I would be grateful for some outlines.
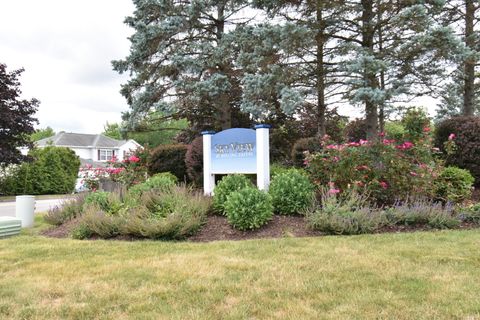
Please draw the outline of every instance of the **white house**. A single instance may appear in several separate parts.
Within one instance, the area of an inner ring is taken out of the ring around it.
[[[128,157],[130,153],[141,147],[135,140],[118,140],[99,134],[84,134],[60,132],[53,136],[48,138],[42,139],[36,142],[35,145],[40,148],[51,145],[61,147],[67,147],[73,150],[79,157],[83,166],[89,164],[98,167],[106,165],[106,162],[110,160],[114,157],[119,161],[122,161]]]

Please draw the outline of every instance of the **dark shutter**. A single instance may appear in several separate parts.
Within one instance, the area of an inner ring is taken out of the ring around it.
[[[100,161],[100,149],[98,149],[98,156],[97,160]]]

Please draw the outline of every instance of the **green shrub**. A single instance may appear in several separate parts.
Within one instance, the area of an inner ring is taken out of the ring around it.
[[[185,161],[187,174],[189,181],[193,183],[198,186],[202,186],[203,182],[203,137],[197,137],[189,144],[188,149],[186,153]]]
[[[440,122],[437,126],[435,133],[435,145],[445,152],[444,144],[448,141],[451,134],[455,135],[454,136],[453,140],[456,146],[454,152],[448,155],[445,155],[447,165],[455,166],[460,168],[469,170],[471,174],[475,177],[477,185],[480,185],[480,117],[456,117]]]
[[[197,232],[205,221],[208,212],[210,208],[210,200],[198,192],[182,186],[183,187],[174,187],[173,189],[156,193],[147,193],[142,196],[142,205],[130,210],[125,224],[122,228],[122,234],[145,238],[173,240],[182,239]]]
[[[275,212],[281,214],[294,214],[301,213],[311,205],[314,198],[314,187],[307,177],[297,170],[293,169],[277,175],[273,178],[270,186],[269,193],[271,195],[273,207]]]
[[[436,193],[437,198],[447,202],[452,202],[457,203],[461,202],[470,198],[472,193],[472,187],[475,180],[468,170],[461,169],[456,167],[445,167],[440,173],[434,182]]]
[[[185,159],[188,146],[181,144],[176,144],[174,145],[161,145],[154,149],[150,155],[150,159],[148,163],[148,171],[150,175],[152,175],[163,172],[170,172],[174,175],[181,181],[185,181],[186,175],[186,168]]]
[[[74,239],[81,240],[90,238],[92,235],[90,228],[86,225],[82,223],[80,223],[73,229],[71,233],[71,237]]]
[[[102,210],[93,200],[84,206],[78,227],[72,231],[72,237],[79,239],[89,238],[95,236],[106,239],[118,236],[129,236],[143,238],[173,240],[182,239],[198,231],[206,219],[207,214],[210,208],[210,199],[195,191],[184,186],[144,193],[133,205],[123,202],[122,210],[115,214]],[[129,199],[124,197],[124,201]]]
[[[405,136],[405,129],[401,123],[397,122],[386,122],[385,125],[385,134],[387,139],[391,139],[399,141],[403,141]]]
[[[332,193],[329,189],[323,188],[321,192],[321,205],[316,205],[306,211],[306,218],[309,225],[312,229],[324,232],[330,234],[341,234],[348,235],[368,233],[372,233],[387,224],[387,220],[383,211],[373,207],[369,207],[366,197],[361,195],[353,189],[340,195]]]
[[[79,226],[81,226],[80,233],[83,237],[88,235],[88,237],[97,236],[104,239],[112,238],[117,236],[121,233],[120,229],[124,222],[123,217],[112,215],[105,212],[101,210],[98,206],[94,205],[88,205],[85,209],[84,213],[81,218]]]
[[[37,195],[46,194],[65,194],[73,192],[78,174],[80,165],[79,159],[71,149],[60,147],[49,146],[44,148],[34,149],[29,152],[32,161],[24,163],[12,170],[0,180],[0,194],[10,195],[27,194]]]
[[[405,130],[405,139],[410,140],[408,141],[416,142],[423,138],[425,134],[425,129],[431,127],[431,122],[426,113],[422,108],[411,108],[406,111],[402,118],[401,122]]]
[[[143,193],[154,190],[159,191],[166,191],[174,187],[178,181],[177,177],[172,174],[173,173],[167,172],[162,172],[164,173],[159,173],[151,177],[144,182],[136,185],[130,188],[129,191],[130,194],[135,197],[141,196]]]
[[[228,175],[223,177],[218,183],[214,190],[213,202],[213,206],[214,210],[221,214],[225,214],[225,204],[229,195],[234,192],[242,189],[246,187],[253,187],[253,184],[250,179],[244,175],[234,174],[236,175]]]
[[[85,194],[79,194],[73,199],[67,200],[62,202],[62,204],[51,209],[48,212],[44,217],[45,221],[50,224],[55,225],[61,225],[66,222],[81,216],[83,212],[83,207],[85,200]]]
[[[109,197],[111,193],[102,191],[98,191],[96,192],[92,192],[87,194],[84,201],[84,210],[87,206],[91,205],[95,205],[99,208],[104,211],[110,211],[110,202]]]
[[[480,203],[476,203],[467,207],[462,208],[461,207],[459,217],[460,215],[461,220],[467,222],[471,223],[480,224]]]
[[[387,216],[390,222],[395,225],[427,225],[433,228],[444,229],[454,228],[458,226],[460,222],[459,218],[455,214],[452,206],[444,206],[440,203],[436,203],[427,199],[415,199],[417,200],[408,201],[404,203],[396,205],[386,210]]]
[[[272,219],[273,211],[273,207],[270,196],[266,193],[259,190],[253,187],[246,187],[230,194],[225,204],[225,210],[228,221],[234,228],[241,230],[258,229]]]
[[[292,152],[291,157],[294,165],[298,167],[305,167],[305,154],[310,153],[319,152],[321,149],[321,143],[319,137],[311,137],[309,138],[302,138],[296,141],[292,148]]]

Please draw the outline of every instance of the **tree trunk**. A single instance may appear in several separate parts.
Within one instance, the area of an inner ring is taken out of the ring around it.
[[[377,1],[378,19],[377,24],[378,22],[378,49],[380,53],[381,55],[383,51],[383,41],[382,18],[382,9],[380,6],[382,1],[378,0]],[[379,131],[383,133],[385,132],[385,102],[382,102],[379,107]],[[380,89],[385,92],[385,72],[383,69],[380,73]]]
[[[325,79],[324,56],[325,34],[325,24],[323,20],[323,0],[317,0],[316,8],[317,30],[316,36],[317,56],[316,66],[317,94],[317,135],[321,137],[325,136],[326,132],[326,124],[325,115],[326,111],[325,94]]]
[[[473,116],[475,108],[475,94],[474,90],[475,76],[475,69],[476,59],[473,57],[468,57],[464,63],[465,80],[464,87],[464,100],[463,115],[468,116]],[[466,9],[465,16],[465,41],[466,45],[470,50],[475,51],[474,21],[476,8],[474,4],[474,0],[465,0]]]
[[[374,49],[374,36],[375,30],[373,25],[374,19],[373,4],[373,0],[361,0],[362,8],[362,48],[371,54],[373,54]],[[371,98],[367,98],[365,102],[365,108],[367,131],[367,139],[375,139],[378,135],[378,106]],[[364,73],[364,79],[367,86],[373,90],[378,87],[378,81],[374,71],[365,68]]]
[[[228,129],[232,127],[232,113],[229,96],[230,95],[227,92],[221,93],[217,101],[215,101],[217,106],[219,127],[220,126],[222,130]],[[223,37],[225,30],[225,2],[220,2],[217,7],[217,39],[219,43]],[[218,72],[225,73],[227,67],[223,65],[218,65]]]

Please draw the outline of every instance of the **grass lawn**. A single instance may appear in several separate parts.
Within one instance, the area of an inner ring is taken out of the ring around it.
[[[45,238],[34,234],[44,226],[40,224],[37,228],[14,238],[0,240],[0,319],[290,319],[480,319],[480,234],[479,230],[355,236],[348,237],[290,238],[236,242],[186,243],[99,241],[82,241]]]

